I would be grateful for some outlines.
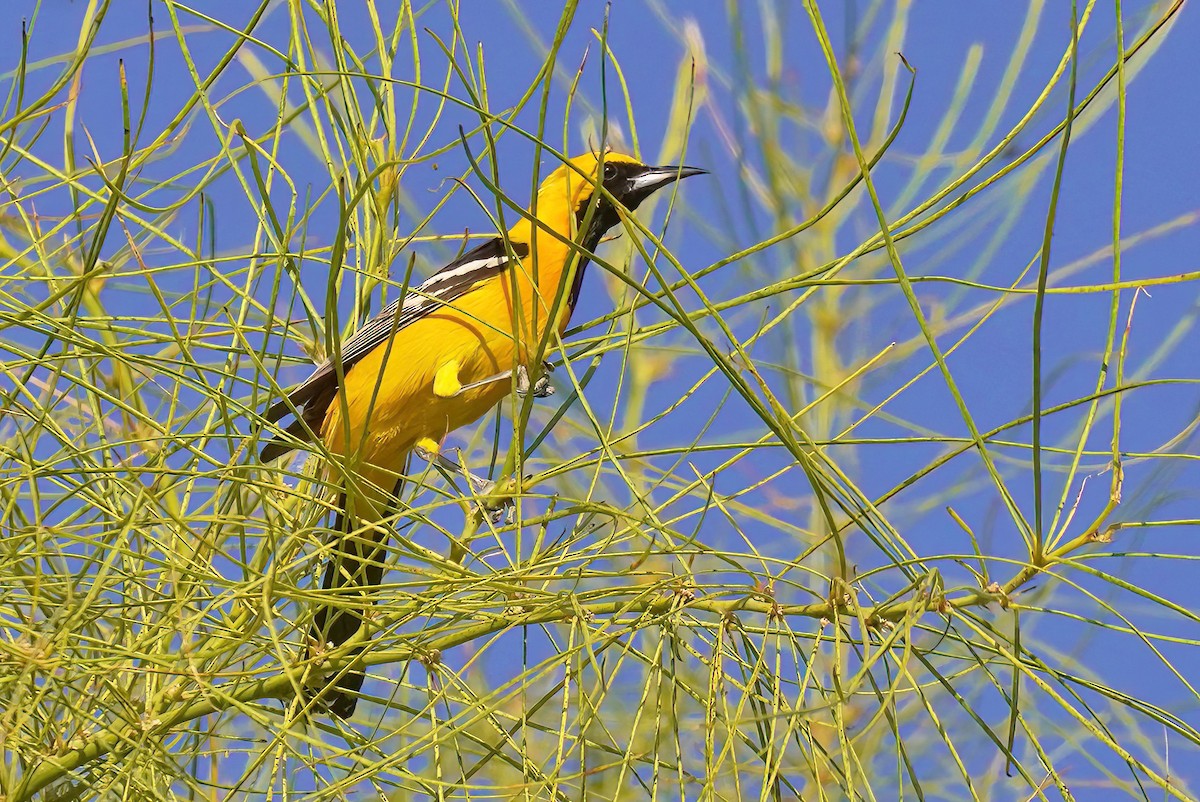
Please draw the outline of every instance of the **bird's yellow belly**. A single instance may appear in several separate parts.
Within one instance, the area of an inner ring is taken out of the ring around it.
[[[434,393],[434,377],[449,363],[457,363],[457,381],[466,386],[516,368],[518,360],[511,315],[496,316],[496,309],[511,309],[507,292],[474,291],[456,302],[454,307],[427,315],[404,328],[390,345],[384,343],[358,361],[345,376],[343,395],[332,402],[321,430],[328,451],[346,458],[357,475],[378,467],[394,473],[402,472],[409,453],[418,442],[427,439],[439,443],[449,432],[478,420],[511,391],[511,382],[506,378],[445,398]],[[516,338],[529,343],[528,322]],[[490,325],[480,322],[486,310]]]
[[[458,363],[457,380],[466,385],[489,378],[513,367],[512,337],[491,336],[465,321],[430,316],[405,329],[403,349],[382,346],[359,361],[345,378],[345,411],[341,399],[334,400],[322,430],[326,444],[336,454],[356,454],[359,460],[378,465],[387,452],[398,451],[400,461],[419,439],[441,440],[448,432],[477,420],[510,391],[510,381],[495,381],[448,398],[434,394],[434,376],[447,364]]]
[[[329,468],[337,475],[346,470],[369,488],[368,496],[390,491],[405,468],[409,453],[421,441],[441,442],[449,432],[476,421],[510,393],[512,384],[508,377],[448,396],[434,393],[435,378],[450,363],[458,369],[448,371],[458,384],[467,385],[488,379],[525,364],[545,328],[549,303],[536,297],[533,283],[520,281],[520,313],[514,321],[511,285],[505,279],[486,283],[454,301],[453,305],[422,317],[399,331],[391,344],[383,343],[353,365],[345,377],[343,392],[331,404],[320,433],[328,451],[343,458]],[[564,328],[570,310],[562,309],[558,329]],[[557,289],[557,276],[545,277]]]

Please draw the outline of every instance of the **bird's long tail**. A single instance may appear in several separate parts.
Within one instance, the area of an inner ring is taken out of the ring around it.
[[[321,605],[315,610],[310,635],[313,641],[330,649],[343,645],[359,631],[374,600],[373,591],[382,581],[386,548],[386,531],[378,527],[356,527],[346,525],[355,519],[346,512],[346,497],[340,496],[334,524],[336,541],[323,575],[321,589],[337,597],[330,602]],[[362,670],[341,670],[333,680],[333,686],[323,692],[322,699],[326,708],[338,717],[347,718],[353,714],[365,676]],[[365,646],[358,646],[351,654],[356,655],[362,652]]]

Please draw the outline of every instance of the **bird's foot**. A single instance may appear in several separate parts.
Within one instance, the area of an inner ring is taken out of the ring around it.
[[[524,365],[518,365],[516,379],[516,393],[521,396],[531,395],[535,398],[545,398],[554,394],[555,389],[550,380],[550,374],[553,370],[553,365],[548,362],[543,362],[543,371],[535,382],[530,382],[528,371]]]
[[[536,398],[545,398],[554,394],[555,389],[550,382],[549,373],[553,371],[552,363],[544,362],[542,373],[534,383],[530,381],[527,368],[523,365],[519,365],[515,371],[515,389],[517,394],[523,397],[530,394]],[[465,392],[498,382],[508,380],[514,377],[514,370],[507,370],[486,378],[460,386],[453,395],[460,395]]]
[[[478,512],[496,524],[507,518],[511,523],[513,506],[511,499],[502,499],[492,502],[492,497],[497,487],[497,482],[472,474],[461,460],[461,451],[458,461],[451,459],[440,452],[436,443],[431,440],[423,440],[414,448],[414,452],[423,460],[437,466],[453,475],[460,476],[466,480],[476,501],[475,505]]]

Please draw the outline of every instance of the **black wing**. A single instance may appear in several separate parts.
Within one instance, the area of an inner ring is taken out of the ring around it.
[[[409,288],[402,299],[390,304],[341,344],[341,360],[343,375],[358,361],[399,331],[421,318],[463,295],[479,282],[498,275],[508,267],[511,253],[521,260],[528,255],[528,246],[513,242],[507,244],[498,237],[483,243],[442,268],[417,287]],[[288,415],[294,409],[303,408],[302,417],[287,428],[287,432],[304,439],[305,429],[312,429],[312,422],[318,423],[337,391],[337,370],[333,359],[326,359],[309,377],[289,393],[286,399],[273,404],[263,416],[272,423]],[[276,437],[263,450],[263,460],[269,460],[288,452],[293,447]],[[309,423],[307,427],[300,423],[301,419]]]

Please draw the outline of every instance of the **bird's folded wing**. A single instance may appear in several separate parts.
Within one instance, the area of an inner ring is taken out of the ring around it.
[[[463,295],[480,282],[499,275],[509,266],[512,256],[522,259],[528,255],[528,247],[520,243],[508,242],[498,237],[483,243],[442,268],[417,287],[409,288],[403,298],[390,304],[342,343],[340,359],[343,375],[359,360],[407,326]],[[336,383],[337,369],[333,359],[326,359],[308,378],[289,393],[287,399],[276,402],[264,415],[268,421],[277,421],[316,398],[325,395]]]

